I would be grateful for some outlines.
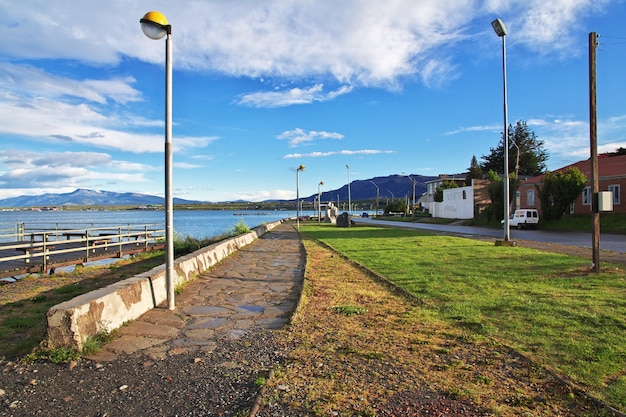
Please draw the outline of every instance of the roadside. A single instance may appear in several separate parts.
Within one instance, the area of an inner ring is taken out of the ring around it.
[[[604,410],[561,383],[544,370],[507,348],[437,321],[412,301],[390,290],[367,273],[341,257],[307,240],[307,284],[304,301],[293,325],[277,332],[253,332],[238,340],[220,340],[211,352],[185,352],[160,361],[138,354],[124,355],[115,361],[103,363],[86,360],[60,365],[43,362],[28,364],[0,360],[0,415],[20,416],[20,408],[28,401],[29,409],[50,415],[84,415],[84,409],[93,410],[93,415],[106,404],[108,416],[137,415],[213,415],[246,416],[262,385],[265,393],[259,402],[258,416],[341,415],[383,416],[412,415],[492,415],[509,416],[550,414],[574,416],[603,415]],[[267,369],[275,370],[269,379]]]
[[[606,411],[518,353],[489,339],[442,322],[427,312],[412,298],[392,290],[376,277],[324,246],[305,237],[308,260],[305,298],[292,326],[278,332],[279,342],[286,351],[286,362],[277,368],[265,389],[259,416],[305,415],[414,416],[431,415],[464,416],[470,415],[529,416],[539,415],[600,416]]]

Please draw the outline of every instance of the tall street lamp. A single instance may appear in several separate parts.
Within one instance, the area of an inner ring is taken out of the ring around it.
[[[349,165],[346,164],[346,167],[348,171],[348,211],[350,216],[352,215],[351,196],[350,176],[350,169]]]
[[[297,229],[299,232],[300,214],[300,209],[299,188],[299,173],[305,169],[305,165],[301,165],[297,168],[296,172],[297,174],[297,197],[296,201],[297,207]]]
[[[377,185],[377,184],[370,180],[370,181],[376,188],[376,216],[378,216],[379,198],[379,188]]]
[[[510,240],[509,210],[509,161],[509,148],[508,125],[507,94],[506,61],[506,38],[507,32],[504,23],[499,19],[495,19],[491,24],[498,37],[502,38],[502,54],[503,88],[503,100],[504,128],[503,132],[504,138],[504,241],[506,242]]]
[[[416,180],[412,177],[410,175],[404,174],[404,172],[402,173],[408,177],[412,183],[413,187],[412,194],[412,201],[411,212],[412,214],[415,206],[415,200],[416,184]],[[407,205],[408,207],[408,202]]]
[[[165,67],[166,73],[165,96],[165,214],[166,266],[166,280],[167,306],[169,310],[175,309],[174,290],[174,270],[173,265],[174,259],[173,236],[173,209],[172,186],[172,77],[172,49],[171,26],[164,15],[157,11],[150,11],[143,16],[140,20],[142,31],[149,39],[158,40],[166,36],[165,51]]]
[[[325,184],[324,183],[322,180],[318,185],[318,225],[320,224],[321,220],[321,186]]]

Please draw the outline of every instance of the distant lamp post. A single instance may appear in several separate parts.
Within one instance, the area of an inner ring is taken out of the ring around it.
[[[296,200],[297,208],[297,229],[299,232],[300,216],[300,209],[299,188],[299,173],[305,169],[305,165],[300,165],[297,169],[296,171],[297,175],[297,196]]]
[[[166,36],[165,51],[165,67],[166,73],[165,96],[165,210],[166,214],[165,223],[166,257],[166,280],[167,306],[169,310],[175,309],[174,290],[174,277],[173,218],[172,177],[172,66],[172,49],[171,26],[164,15],[157,11],[150,11],[143,16],[140,20],[142,31],[149,39],[158,40]]]
[[[377,185],[377,184],[370,180],[370,181],[376,188],[376,216],[378,216],[379,202],[379,188]]]
[[[349,165],[346,164],[346,167],[348,171],[348,212],[350,216],[352,215],[351,196],[350,174],[350,169]]]
[[[410,211],[413,215],[413,211],[415,206],[415,200],[416,184],[416,180],[412,177],[410,175],[406,174],[404,172],[402,173],[408,177],[412,183],[413,188],[412,191],[412,204],[410,210]],[[408,207],[408,202],[407,205]]]
[[[325,184],[324,183],[322,180],[318,185],[318,225],[320,224],[321,220],[321,186]]]
[[[509,151],[508,122],[507,95],[506,60],[506,38],[507,32],[504,23],[499,19],[495,19],[491,24],[498,37],[502,38],[502,60],[503,82],[503,100],[504,128],[503,132],[504,138],[504,241],[507,242],[510,240],[509,207]]]

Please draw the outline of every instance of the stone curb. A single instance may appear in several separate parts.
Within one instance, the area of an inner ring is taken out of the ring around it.
[[[137,319],[148,311],[164,303],[167,298],[165,280],[165,265],[160,265],[152,270],[113,284],[101,289],[84,294],[50,308],[47,314],[48,324],[46,342],[48,348],[66,347],[81,350],[86,340],[90,337],[120,328],[124,323]],[[192,280],[200,273],[210,268],[239,249],[251,243],[284,221],[278,221],[256,227],[251,232],[218,242],[175,260],[174,287],[179,286]]]

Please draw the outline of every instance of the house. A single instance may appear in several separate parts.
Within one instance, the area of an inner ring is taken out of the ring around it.
[[[626,213],[626,203],[621,203],[623,192],[626,188],[626,155],[605,154],[598,155],[598,169],[599,191],[611,191],[613,194],[613,212],[620,213]],[[574,203],[570,205],[569,214],[591,214],[592,193],[591,172],[591,161],[588,159],[563,167],[553,172],[564,172],[571,168],[577,168],[584,174],[587,179],[586,185],[581,195]],[[541,175],[530,179],[520,184],[517,191],[516,199],[519,203],[518,207],[523,208],[535,208],[540,211],[541,209],[541,202],[539,199],[537,190],[542,187],[545,175]]]
[[[460,219],[472,219],[486,207],[491,203],[487,190],[490,180],[472,179],[472,186],[465,186],[463,181],[462,186],[443,190],[443,202],[434,202],[434,191],[433,194],[433,201],[429,206],[429,211],[432,217]]]
[[[432,215],[433,209],[433,205],[435,202],[435,195],[438,188],[445,182],[450,181],[456,183],[458,187],[464,187],[466,182],[465,178],[465,174],[453,175],[439,174],[437,179],[425,182],[426,188],[427,188],[426,192],[419,201],[422,205],[422,207],[428,210]]]

